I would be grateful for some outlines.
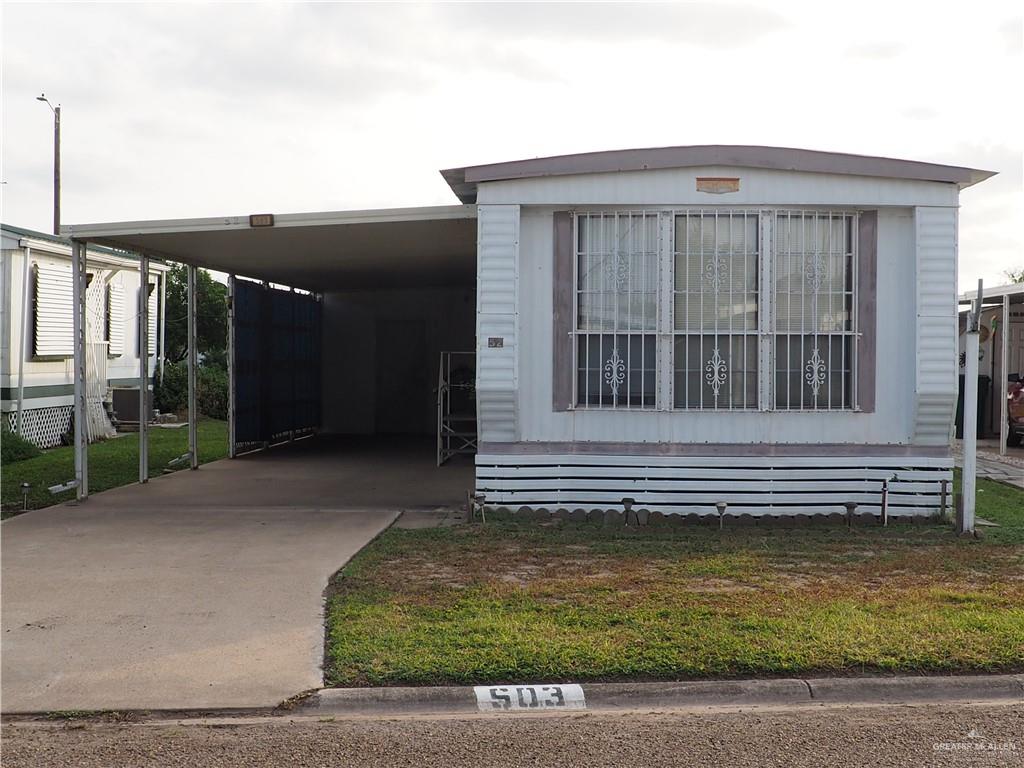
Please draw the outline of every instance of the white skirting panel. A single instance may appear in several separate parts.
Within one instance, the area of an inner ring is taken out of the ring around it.
[[[717,515],[716,502],[726,502],[729,515],[815,515],[845,513],[848,501],[857,503],[857,513],[879,514],[881,507],[882,480],[888,480],[888,514],[894,516],[925,516],[939,514],[942,502],[942,480],[947,481],[947,506],[952,504],[952,459],[947,457],[878,456],[645,456],[500,454],[481,454],[476,457],[476,487],[486,506],[556,510],[623,508],[623,499],[634,499],[634,507],[663,513]]]

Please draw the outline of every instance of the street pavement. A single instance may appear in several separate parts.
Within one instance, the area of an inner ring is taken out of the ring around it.
[[[3,768],[39,766],[94,768],[101,766],[253,766],[359,766],[363,768],[411,766],[471,767],[584,766],[681,766],[813,768],[881,767],[1024,766],[1024,709],[1018,704],[867,707],[804,707],[749,710],[700,710],[654,713],[631,711],[613,713],[535,716],[510,714],[453,718],[349,719],[280,718],[183,724],[175,721],[129,724],[82,722],[5,724],[2,731]]]

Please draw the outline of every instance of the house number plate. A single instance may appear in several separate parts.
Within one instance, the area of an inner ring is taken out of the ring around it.
[[[583,688],[577,684],[560,685],[481,686],[474,688],[480,712],[507,711],[547,711],[559,709],[586,709]]]

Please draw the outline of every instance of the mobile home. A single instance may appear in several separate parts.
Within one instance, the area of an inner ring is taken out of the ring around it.
[[[67,239],[7,224],[0,227],[2,250],[0,305],[4,320],[0,337],[0,386],[2,390],[2,415],[9,428],[42,448],[57,446],[73,426],[74,356],[71,244]],[[89,272],[86,296],[88,375],[86,386],[91,434],[96,437],[112,435],[115,400],[133,405],[132,416],[137,420],[140,364],[138,316],[139,286],[138,256],[95,245],[88,250]],[[150,383],[162,359],[162,324],[160,320],[164,276],[168,268],[161,262],[152,262],[145,299],[148,305],[148,367]]]
[[[475,493],[483,506],[572,511],[632,507],[667,513],[715,514],[721,503],[733,514],[774,515],[843,513],[850,502],[863,512],[878,512],[885,482],[892,516],[937,513],[952,472],[950,440],[957,395],[957,217],[960,191],[993,175],[986,171],[885,158],[756,146],[689,146],[579,154],[442,170],[461,206],[85,225],[65,230],[75,240],[165,257],[310,291],[309,296],[235,278],[235,442],[269,443],[289,425],[265,416],[289,408],[315,430],[369,434],[434,430],[440,351],[470,352],[475,394]],[[278,328],[290,340],[279,359],[238,336],[242,327]],[[301,356],[306,361],[287,382],[270,378]],[[250,376],[267,381],[259,400]]]

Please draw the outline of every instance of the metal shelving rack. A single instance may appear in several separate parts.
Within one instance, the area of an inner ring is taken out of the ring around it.
[[[441,466],[455,455],[465,454],[471,455],[477,452],[477,428],[475,388],[475,352],[441,351],[440,356],[437,393],[437,465]]]

